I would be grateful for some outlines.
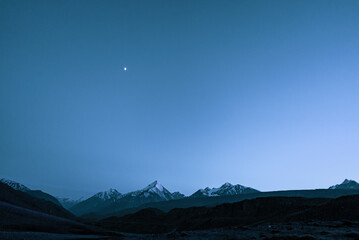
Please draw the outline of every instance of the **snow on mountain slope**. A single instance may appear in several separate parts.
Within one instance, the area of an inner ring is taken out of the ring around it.
[[[76,215],[80,216],[80,215],[92,213],[109,206],[114,203],[115,203],[120,200],[123,196],[123,194],[119,193],[116,189],[112,189],[112,188],[107,191],[101,192],[99,192],[89,198],[74,205],[69,208],[70,211]]]
[[[93,196],[98,198],[107,201],[105,200],[115,201],[123,197],[123,194],[119,193],[116,189],[112,189],[112,188],[107,191],[101,192],[99,192]]]
[[[242,194],[259,192],[258,190],[248,187],[243,186],[238,184],[237,185],[233,185],[229,183],[224,183],[221,187],[217,188],[211,188],[207,187],[204,189],[200,189],[190,196],[191,197],[209,197],[222,196],[235,195]]]
[[[75,205],[70,209],[73,213],[77,215],[81,215],[93,213],[102,213],[106,211],[110,212],[112,211],[135,207],[145,203],[163,201],[179,199],[184,197],[184,195],[177,192],[172,194],[156,180],[142,189],[124,194],[119,193],[115,188],[105,192],[100,192],[85,200]]]
[[[18,190],[24,192],[30,191],[31,190],[24,185],[14,181],[8,179],[2,178],[0,181],[6,184],[16,190]]]
[[[359,189],[359,183],[355,182],[357,181],[345,179],[341,184],[339,184],[329,187],[329,189]]]
[[[24,185],[14,181],[8,179],[2,178],[0,181],[5,184],[16,190],[18,190],[26,193],[32,196],[37,198],[46,200],[54,203],[57,205],[61,206],[60,202],[54,197],[51,195],[40,190],[34,190],[30,189]]]
[[[143,189],[127,193],[124,197],[129,197],[134,198],[132,197],[141,198],[158,198],[164,200],[170,200],[174,199],[174,198],[170,192],[157,181],[154,181]]]

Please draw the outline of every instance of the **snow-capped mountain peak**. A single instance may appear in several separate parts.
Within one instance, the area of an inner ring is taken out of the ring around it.
[[[110,188],[108,191],[100,192],[96,194],[95,193],[95,197],[99,198],[103,200],[116,200],[121,198],[122,196],[123,198],[123,194],[119,193],[116,189]]]
[[[171,193],[156,180],[144,188],[140,190],[134,191],[127,194],[125,195],[127,196],[141,198],[154,198],[158,200],[170,200],[174,198]]]
[[[355,182],[356,181],[352,180],[345,179],[342,184],[346,184],[355,183]]]
[[[180,199],[185,197],[184,195],[178,192],[172,193],[170,192],[156,180],[145,187],[139,190],[126,193],[127,194],[120,194],[117,190],[113,189],[104,192],[100,192],[89,198],[73,206],[71,210],[78,215],[93,212],[93,208],[99,209],[103,209],[100,211],[108,211],[108,209],[114,209],[121,210],[127,208],[134,208],[146,203],[163,201]]]
[[[233,186],[231,183],[227,182],[225,183],[221,186],[221,188],[225,187],[229,187]]]
[[[141,190],[144,191],[161,191],[161,193],[164,189],[164,188],[157,180],[153,182],[143,189]]]
[[[5,184],[6,184],[16,190],[19,190],[25,192],[30,191],[30,189],[24,185],[14,181],[8,179],[2,178],[0,181]]]
[[[198,191],[191,195],[191,197],[212,197],[219,196],[234,195],[241,194],[258,192],[258,190],[240,185],[239,184],[235,185],[231,185],[233,184],[227,182],[220,187],[218,188],[211,188],[207,187],[204,189],[199,189]]]
[[[328,188],[331,189],[359,189],[359,183],[355,182],[357,181],[345,179],[341,184],[334,185]]]

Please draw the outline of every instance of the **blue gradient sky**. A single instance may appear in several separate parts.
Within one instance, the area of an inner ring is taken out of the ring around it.
[[[43,189],[55,195],[72,196],[76,197],[114,187],[123,192],[138,189],[157,179],[170,190],[189,194],[202,187],[220,185],[226,182],[237,183],[263,190],[326,188],[347,178],[359,180],[359,1],[147,1],[2,1],[0,8],[0,176],[19,181],[31,187]]]

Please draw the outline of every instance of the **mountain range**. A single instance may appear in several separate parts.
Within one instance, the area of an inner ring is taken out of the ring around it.
[[[157,181],[155,181],[150,184],[144,188],[140,190],[130,192],[126,194],[121,194],[115,189],[111,189],[107,191],[97,193],[91,197],[81,202],[70,208],[70,211],[77,215],[81,215],[88,214],[95,212],[109,212],[122,209],[136,207],[143,204],[151,202],[155,202],[173,200],[180,199],[185,197],[184,195],[178,192],[171,193]]]
[[[72,207],[70,211],[76,215],[85,217],[98,219],[108,216],[120,216],[138,211],[145,208],[152,207],[160,209],[164,211],[168,211],[175,208],[184,208],[194,206],[213,206],[217,204],[229,202],[234,202],[258,197],[277,196],[304,197],[319,197],[332,198],[359,193],[359,183],[357,187],[353,187],[355,181],[350,180],[346,180],[336,189],[331,188],[318,190],[299,190],[285,191],[261,192],[255,189],[237,184],[237,185],[226,183],[217,188],[211,188],[207,187],[199,190],[187,197],[182,194],[177,192],[171,193],[157,181],[153,182],[143,189],[125,194],[122,194],[113,189],[106,192],[101,192],[96,194],[90,198]],[[346,184],[349,181],[350,185]]]
[[[203,189],[199,189],[188,197],[178,192],[172,193],[157,181],[153,182],[142,189],[123,194],[112,188],[106,191],[95,193],[91,198],[74,200],[67,198],[56,198],[48,194],[38,190],[32,190],[24,185],[8,179],[1,179],[0,181],[15,189],[26,193],[34,197],[46,200],[54,203],[67,209],[72,213],[76,215],[91,218],[99,218],[102,216],[121,215],[137,211],[146,207],[156,207],[163,210],[177,207],[200,206],[211,205],[211,202],[233,202],[242,199],[248,199],[263,196],[304,196],[314,197],[318,194],[318,196],[333,197],[349,194],[349,192],[326,192],[323,188],[322,193],[317,191],[312,193],[305,192],[312,190],[293,191],[261,192],[255,189],[237,184],[237,185],[226,183],[219,187],[215,188],[211,188],[207,187]],[[345,179],[342,183],[329,187],[329,190],[359,190],[359,183],[352,180]]]
[[[88,239],[94,237],[85,235],[96,235],[98,239],[122,239],[126,233],[169,233],[163,239],[177,239],[178,231],[191,231],[220,228],[224,231],[229,228],[240,230],[239,234],[252,233],[248,229],[252,226],[262,224],[266,229],[274,224],[287,224],[288,229],[294,229],[292,234],[297,234],[298,229],[306,233],[302,226],[313,228],[313,220],[317,225],[323,221],[333,221],[326,224],[326,231],[331,232],[336,239],[346,239],[349,226],[352,232],[357,230],[358,212],[359,184],[352,180],[346,180],[327,189],[262,192],[244,186],[227,183],[217,188],[204,188],[187,197],[177,192],[172,193],[156,181],[142,189],[123,194],[114,189],[97,193],[91,197],[71,207],[85,206],[89,209],[81,218],[77,217],[72,213],[60,206],[40,196],[55,198],[46,193],[35,196],[31,195],[33,190],[19,183],[2,178],[0,182],[0,239],[14,239],[15,235],[20,239]],[[263,239],[259,234],[264,232],[261,226],[257,231],[259,235],[253,239]],[[291,238],[286,236],[277,239],[317,239],[315,238]],[[142,239],[147,237],[142,235],[132,239]],[[63,238],[59,236],[55,236],[50,234],[63,234]],[[318,227],[319,234],[323,232],[322,228]],[[270,231],[268,236],[273,236],[274,231]],[[343,235],[338,235],[338,229],[342,231]],[[207,239],[205,237],[190,239]],[[359,235],[351,235],[356,239]],[[26,237],[31,233],[33,237]],[[91,214],[98,215],[93,218]]]
[[[208,187],[204,189],[200,189],[191,195],[190,197],[194,198],[201,197],[207,197],[226,196],[242,194],[253,193],[259,192],[258,190],[248,187],[243,186],[238,184],[237,185],[233,185],[227,182],[220,187],[218,188],[210,188]]]

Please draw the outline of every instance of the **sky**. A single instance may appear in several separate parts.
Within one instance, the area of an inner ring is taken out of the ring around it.
[[[358,180],[359,152],[359,2],[346,0],[284,1],[275,0],[267,1],[246,0],[238,1],[185,0],[141,1],[78,0],[72,1],[13,1],[1,0],[0,8],[0,176],[15,180],[35,189],[41,189],[55,195],[75,198],[114,188],[124,193],[141,188],[156,180],[171,191],[179,191],[188,195],[200,188],[217,187],[226,182],[248,186],[264,191],[275,190],[325,188],[341,182],[346,178]]]

